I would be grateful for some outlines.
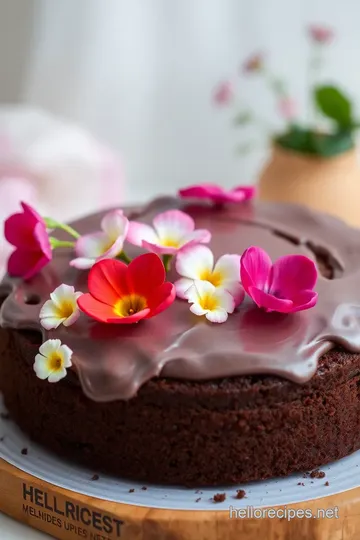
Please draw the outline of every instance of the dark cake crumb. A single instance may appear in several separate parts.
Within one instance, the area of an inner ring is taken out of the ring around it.
[[[136,489],[133,488],[129,489],[129,493],[133,493],[135,490]]]
[[[5,436],[1,436],[3,437],[0,437],[0,442],[3,442],[5,438]]]
[[[319,470],[319,469],[315,469],[317,470],[312,471],[310,475],[311,478],[314,478],[321,479],[325,477],[325,472]]]
[[[1,419],[5,420],[9,420],[10,418],[10,417],[9,413],[0,413],[0,415]]]
[[[27,448],[23,448],[21,451],[22,456],[23,455],[27,455],[28,453],[28,449]]]
[[[196,490],[195,493],[197,494],[201,494],[204,493],[200,490]]]
[[[297,486],[298,485],[300,486],[304,486],[306,485],[302,482],[298,482]]]
[[[327,486],[329,486],[330,485],[328,481],[326,481],[324,485]]]
[[[235,498],[238,499],[243,499],[246,495],[246,491],[242,489],[238,489],[240,490],[236,490],[236,494]]]
[[[144,486],[140,489],[144,491],[148,489],[146,488],[148,487]]]
[[[218,493],[213,496],[213,501],[216,503],[224,502],[226,498],[226,494],[224,493]]]
[[[201,499],[201,497],[200,497],[196,499],[195,502],[198,503]]]
[[[91,481],[95,481],[99,480],[99,476],[98,474],[94,474],[91,479]]]

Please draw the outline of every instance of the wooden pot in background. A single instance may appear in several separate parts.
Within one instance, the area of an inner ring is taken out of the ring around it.
[[[360,227],[360,169],[357,151],[354,149],[340,155],[329,158],[302,154],[279,147],[274,147],[271,158],[261,173],[259,181],[259,199],[268,201],[287,202],[302,204],[312,208],[339,217],[352,226]]]

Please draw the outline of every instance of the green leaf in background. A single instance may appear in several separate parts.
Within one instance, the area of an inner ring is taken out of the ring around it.
[[[341,131],[331,134],[321,133],[297,126],[293,126],[289,131],[275,138],[275,143],[287,149],[304,154],[321,156],[322,157],[332,157],[348,151],[354,147],[354,141],[351,131],[347,130]]]
[[[337,88],[333,86],[319,86],[314,89],[314,99],[317,106],[325,116],[333,120],[342,127],[351,127],[353,123],[352,118],[352,105],[348,98]]]
[[[235,117],[233,121],[235,125],[243,125],[247,124],[251,122],[253,118],[251,113],[249,112],[251,111],[240,111]]]

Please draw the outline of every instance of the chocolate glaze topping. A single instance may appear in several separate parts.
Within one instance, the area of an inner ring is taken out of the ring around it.
[[[320,274],[316,288],[319,294],[318,305],[307,311],[286,315],[262,312],[248,298],[224,324],[212,324],[192,314],[186,301],[177,299],[169,309],[152,319],[142,321],[134,325],[104,325],[89,319],[83,314],[73,326],[46,332],[39,324],[39,311],[51,292],[61,283],[73,284],[77,290],[87,292],[87,273],[68,266],[73,255],[71,250],[59,250],[55,252],[53,261],[38,275],[29,282],[5,278],[0,287],[0,296],[6,297],[1,309],[1,325],[14,329],[35,329],[42,333],[43,339],[59,338],[74,351],[73,362],[85,394],[93,400],[106,401],[132,398],[143,383],[156,376],[193,380],[210,380],[248,374],[273,374],[300,383],[308,381],[316,371],[319,357],[337,344],[350,351],[360,352],[360,231],[348,227],[337,219],[293,205],[280,205],[252,202],[215,208],[209,204],[196,202],[190,203],[171,198],[159,198],[143,209],[128,209],[129,218],[150,223],[156,214],[171,208],[181,208],[194,218],[197,228],[208,228],[212,233],[211,247],[216,258],[226,253],[241,253],[252,244],[265,248],[274,260],[282,255],[300,253],[316,260],[319,254],[331,267],[332,280]],[[102,214],[95,214],[73,223],[74,227],[82,234],[98,229]],[[126,252],[133,257],[141,253],[141,249],[126,244]],[[172,281],[177,278],[174,268],[167,277]]]

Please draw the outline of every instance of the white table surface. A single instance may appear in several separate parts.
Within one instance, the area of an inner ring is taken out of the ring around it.
[[[0,513],[0,536],[1,540],[43,540],[50,539],[51,537],[36,530],[19,523],[12,519]]]

